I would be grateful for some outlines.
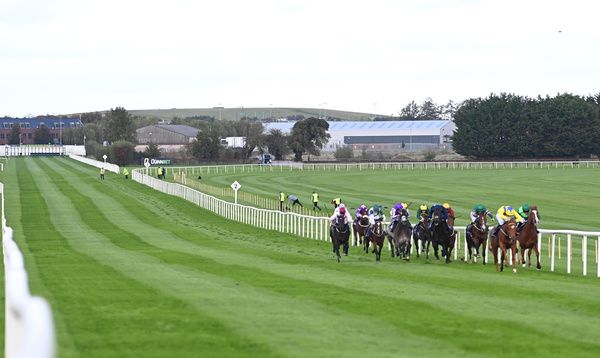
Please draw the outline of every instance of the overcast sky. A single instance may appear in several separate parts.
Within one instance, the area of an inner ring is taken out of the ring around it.
[[[122,106],[127,109],[231,107],[319,107],[384,114],[397,114],[411,99],[421,103],[428,96],[439,104],[503,92],[532,96],[569,92],[584,95],[600,92],[600,2],[592,0],[493,0],[412,0],[408,1],[378,0],[212,0],[0,0],[0,115],[21,116],[96,111]]]

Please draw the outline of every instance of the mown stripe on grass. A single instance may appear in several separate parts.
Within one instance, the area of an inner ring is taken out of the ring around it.
[[[230,264],[234,264],[237,262],[248,262],[249,257],[240,256],[239,254],[233,254],[229,252],[224,256],[219,256],[223,251],[216,251],[211,253],[211,257],[218,261],[223,261],[228,262],[228,258]],[[512,309],[501,309],[496,312],[494,312],[495,316],[503,317],[505,318],[510,316]],[[503,302],[504,298],[499,298],[495,300],[491,298],[488,303],[491,306],[497,306],[502,307]],[[480,301],[485,299],[485,295],[474,293],[471,299],[475,301]],[[273,262],[261,262],[254,266],[259,267],[269,267],[273,266]],[[285,265],[279,265],[278,267],[274,267],[273,270],[277,272],[285,271]],[[543,336],[543,334],[532,329],[532,333],[539,338]],[[589,337],[581,339],[578,335],[574,335],[573,339],[577,339],[581,341],[587,341]],[[183,259],[179,255],[175,261],[176,263],[178,260],[185,261],[193,261],[189,259]],[[458,286],[464,286],[470,282],[465,282],[461,281],[457,282]],[[277,282],[277,277],[269,277],[269,282]],[[480,313],[483,313],[483,308],[479,309],[475,309],[477,317]],[[455,296],[457,292],[447,292],[450,294],[446,296],[452,297]],[[530,318],[534,319],[535,317],[524,316],[522,320],[526,321]],[[318,277],[324,277],[323,272],[316,273]],[[367,287],[363,289],[368,292],[374,288],[371,287]],[[543,318],[541,323],[538,318],[537,325],[544,325]],[[346,287],[353,284],[350,282],[343,282]],[[525,303],[521,308],[525,310],[529,309]],[[382,297],[371,297],[372,302]],[[553,307],[550,304],[549,310],[554,310],[559,307]],[[579,328],[585,331],[585,327],[581,327],[581,321],[579,321]],[[554,349],[553,345],[551,343],[550,345],[546,344],[545,346]],[[207,255],[206,250],[204,248],[202,255],[205,256]],[[424,303],[428,297],[419,297],[419,299],[423,299]],[[166,249],[173,249],[179,251],[176,247],[170,247]],[[555,339],[550,336],[549,343]],[[528,296],[532,296],[532,299],[535,299],[536,295],[530,295]],[[297,277],[298,279],[302,279],[307,277]],[[506,291],[510,293],[509,286]],[[452,302],[445,302],[448,304],[452,305]],[[319,288],[317,287],[312,287],[312,289]],[[328,284],[332,284],[331,282],[327,282]],[[348,292],[349,296],[352,293]],[[474,307],[480,307],[479,305]],[[473,315],[473,312],[469,313]],[[543,305],[541,308],[544,309]],[[160,243],[157,244],[160,246]],[[217,255],[216,257],[213,255]],[[591,326],[593,327],[593,323]],[[310,272],[309,275],[310,278]]]
[[[31,228],[24,224],[26,231],[47,229],[48,233],[40,240],[29,241],[32,252],[38,257],[39,270],[47,273],[45,280],[56,299],[51,301],[54,313],[66,322],[66,331],[59,329],[59,343],[63,335],[71,336],[76,346],[75,350],[61,345],[60,356],[195,356],[212,353],[227,355],[257,354],[262,355],[273,355],[266,347],[235,335],[217,321],[196,311],[181,301],[160,294],[161,290],[155,290],[137,282],[102,264],[79,244],[72,245],[76,241],[85,242],[90,232],[72,209],[72,204],[62,196],[57,195],[56,187],[61,185],[61,181],[53,182],[39,170],[32,160],[20,161],[18,166],[19,182],[25,191],[31,195],[22,199],[24,213],[37,219],[39,225]],[[70,237],[62,236],[63,231],[69,233]],[[70,250],[71,245],[77,250]]]

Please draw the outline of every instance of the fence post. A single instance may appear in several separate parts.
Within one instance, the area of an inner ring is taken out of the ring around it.
[[[567,237],[567,273],[570,274],[571,272],[571,253],[572,253],[571,249],[572,243],[572,239],[570,234],[568,234]]]
[[[583,275],[586,276],[587,274],[587,236],[583,236],[582,245],[583,245],[582,249],[583,267]]]
[[[555,244],[556,234],[552,234],[551,241],[551,272],[554,272],[555,264],[554,256],[555,250]]]

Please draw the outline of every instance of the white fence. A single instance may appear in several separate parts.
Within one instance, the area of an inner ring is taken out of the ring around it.
[[[41,145],[11,145],[5,144],[3,152],[0,148],[0,154],[7,157],[18,156],[50,155],[67,155],[72,154],[85,156],[85,146],[81,145],[47,145],[49,144]]]
[[[84,163],[95,167],[100,168],[104,167],[107,170],[115,173],[118,174],[120,173],[120,168],[118,165],[110,163],[98,161],[96,160],[84,157],[78,155],[70,154],[69,157],[70,158]]]
[[[328,218],[309,216],[258,208],[231,203],[200,192],[196,190],[180,184],[163,181],[144,174],[144,169],[134,169],[132,179],[164,193],[181,197],[226,218],[262,228],[319,240],[329,240],[329,225]],[[582,274],[587,276],[589,256],[594,253],[592,261],[596,264],[597,277],[600,277],[600,232],[591,232],[567,230],[553,230],[541,229],[538,238],[538,247],[541,253],[541,261],[544,256],[543,251],[544,235],[549,240],[548,249],[548,258],[550,262],[550,270],[554,272],[557,266],[557,262],[562,259],[559,235],[565,235],[567,252],[566,263],[566,273],[572,273],[573,252],[573,237],[581,237],[581,251],[577,250],[582,260]],[[172,173],[180,170],[184,170],[192,174],[215,173],[219,172],[228,173],[273,170],[284,170],[280,168],[270,168],[266,166],[248,165],[218,167],[220,166],[170,168]],[[463,245],[465,259],[467,256],[467,246],[464,239],[466,227],[459,227],[454,227],[458,232],[454,252],[454,259],[458,260],[458,254]],[[594,243],[594,249],[589,250],[588,243]],[[490,251],[486,255],[486,262],[489,262]],[[557,239],[559,244],[558,249],[558,258],[556,255],[557,249],[556,245]],[[595,242],[587,240],[596,236]]]
[[[24,266],[23,256],[13,239],[13,230],[6,225],[4,206],[4,185],[0,182],[0,192],[2,196],[2,237],[5,279],[5,358],[38,358],[53,357],[55,353],[55,336],[53,320],[50,306],[43,298],[31,296],[29,290],[27,273]]]

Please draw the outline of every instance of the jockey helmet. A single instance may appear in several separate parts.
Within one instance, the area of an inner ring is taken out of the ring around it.
[[[404,202],[401,203],[404,209],[407,209],[408,208],[408,204]]]
[[[382,206],[378,204],[375,204],[373,207],[373,211],[377,213],[380,213],[382,209]]]
[[[442,206],[447,209],[451,208],[450,207],[449,203],[446,202],[445,204],[444,202]]]
[[[427,210],[427,205],[425,204],[421,204],[420,206],[420,210]]]
[[[339,211],[340,214],[345,214],[346,212],[346,211],[345,207],[340,206]]]
[[[365,204],[361,204],[363,205],[360,205],[359,209],[362,210],[367,210],[367,206]]]
[[[477,204],[475,207],[475,212],[484,212],[486,210],[485,206],[481,204]]]
[[[345,206],[343,203],[342,203],[340,203],[338,207],[341,209],[346,207]]]
[[[515,213],[514,210],[511,206],[507,206],[505,210],[506,215],[510,216],[514,216]]]
[[[526,203],[522,205],[522,208],[524,212],[528,212],[530,211],[530,207],[529,204]]]
[[[403,208],[403,207],[402,203],[396,203],[393,208],[396,210],[402,210]]]

